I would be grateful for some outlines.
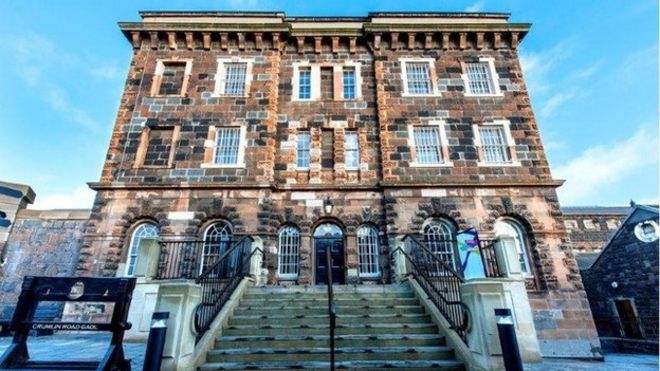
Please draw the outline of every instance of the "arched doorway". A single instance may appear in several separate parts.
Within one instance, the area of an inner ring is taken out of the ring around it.
[[[314,230],[315,266],[315,284],[327,284],[329,270],[332,277],[332,282],[338,284],[345,284],[345,247],[344,234],[341,228],[337,224],[327,222],[321,224]],[[332,262],[330,267],[328,267],[327,256],[329,250]]]

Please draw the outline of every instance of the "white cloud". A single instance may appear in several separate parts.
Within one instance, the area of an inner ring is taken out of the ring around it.
[[[34,204],[29,207],[32,209],[40,209],[44,210],[57,209],[91,209],[95,196],[95,192],[86,186],[81,186],[68,193],[54,193],[50,194],[46,193],[42,195],[37,194]]]
[[[478,1],[474,3],[465,8],[465,12],[479,12],[483,10],[485,4],[484,1]]]
[[[91,76],[101,80],[116,80],[121,79],[124,75],[124,71],[115,64],[105,64],[103,65],[99,65],[89,68],[88,72]]]
[[[600,145],[589,148],[576,158],[567,163],[556,168],[554,172],[555,178],[566,179],[566,183],[557,190],[563,204],[590,204],[589,200],[598,199],[598,193],[619,185],[623,185],[637,174],[641,174],[649,169],[654,170],[658,163],[658,152],[659,146],[657,125],[643,125],[630,137],[613,145]]]
[[[564,103],[575,97],[575,91],[562,91],[553,95],[549,98],[543,101],[540,111],[540,116],[543,118],[547,118],[558,108]]]

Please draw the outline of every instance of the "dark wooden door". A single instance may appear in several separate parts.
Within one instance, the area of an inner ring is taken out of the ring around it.
[[[325,285],[327,284],[327,274],[328,270],[327,257],[327,250],[330,249],[332,263],[330,268],[332,276],[333,284],[345,284],[345,274],[344,269],[345,265],[344,250],[344,242],[343,238],[315,238],[316,266],[316,278],[315,283]]]
[[[633,302],[630,300],[616,300],[615,303],[616,307],[619,317],[622,329],[624,333],[624,337],[629,338],[643,338],[639,323],[634,306]]]

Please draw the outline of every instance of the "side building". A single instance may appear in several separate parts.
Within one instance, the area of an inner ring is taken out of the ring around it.
[[[562,183],[551,175],[516,51],[531,25],[509,22],[507,13],[371,13],[366,17],[286,17],[283,13],[143,12],[141,22],[122,22],[119,26],[133,47],[133,55],[101,178],[90,186],[98,192],[85,233],[77,274],[105,276],[132,275],[140,238],[158,237],[166,241],[193,239],[208,241],[199,268],[222,252],[216,247],[231,236],[248,234],[256,238],[266,253],[262,280],[271,285],[315,285],[325,272],[322,257],[330,238],[338,267],[332,269],[338,283],[391,282],[393,277],[389,254],[406,234],[415,234],[449,264],[457,265],[456,232],[474,226],[484,240],[506,235],[514,238],[524,272],[543,355],[589,357],[599,353],[598,338],[555,191]]]

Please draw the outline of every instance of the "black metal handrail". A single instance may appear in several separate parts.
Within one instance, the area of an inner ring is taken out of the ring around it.
[[[332,269],[332,264],[331,247],[326,248],[327,280],[328,302],[329,328],[329,335],[330,367],[331,371],[335,371],[335,338],[336,316],[336,306],[334,300],[333,286]]]
[[[229,299],[242,279],[248,274],[251,257],[258,251],[262,252],[260,248],[252,249],[252,242],[255,240],[250,236],[246,236],[232,242],[229,248],[218,260],[203,271],[197,278],[195,282],[201,285],[201,301],[196,310],[194,321],[194,326],[199,338],[209,329],[213,321]]]
[[[448,263],[441,259],[422,242],[410,234],[403,238],[405,249],[399,247],[392,251],[391,256],[398,252],[403,254],[411,265],[410,274],[414,277],[431,300],[449,323],[451,329],[457,333],[463,341],[467,343],[466,333],[469,325],[469,308],[462,302],[460,284],[464,282],[463,277]]]
[[[206,242],[199,240],[182,240],[178,241],[160,241],[161,250],[158,270],[156,278],[160,280],[169,279],[196,279],[200,272],[200,266]]]
[[[495,277],[501,277],[503,276],[501,272],[497,263],[496,255],[495,250],[495,244],[499,241],[496,239],[494,240],[481,240],[479,244],[479,250],[481,257],[484,269],[485,276],[490,278]]]

